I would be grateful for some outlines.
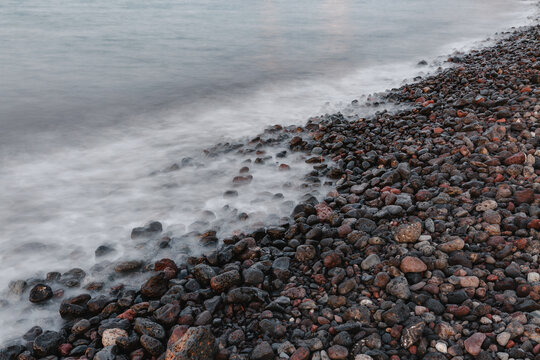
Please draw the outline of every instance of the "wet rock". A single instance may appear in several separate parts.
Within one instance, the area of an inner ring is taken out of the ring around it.
[[[192,269],[192,273],[195,278],[199,283],[203,285],[207,285],[210,284],[210,281],[212,277],[216,276],[216,274],[212,267],[208,265],[204,264],[198,264]]]
[[[44,357],[50,355],[56,355],[58,348],[62,342],[62,338],[59,332],[51,331],[46,331],[40,335],[36,337],[33,343],[33,352],[40,357]]]
[[[160,272],[150,278],[149,278],[141,288],[141,294],[146,297],[153,299],[159,298],[167,292],[168,288],[168,280],[164,272]]]
[[[161,223],[156,221],[154,221],[149,223],[143,227],[137,227],[132,230],[131,234],[131,238],[134,239],[142,239],[150,237],[157,235],[162,232],[163,228]]]
[[[39,303],[47,300],[53,297],[53,293],[51,288],[47,285],[43,284],[37,284],[32,288],[30,292],[29,297],[30,302],[37,303]]]

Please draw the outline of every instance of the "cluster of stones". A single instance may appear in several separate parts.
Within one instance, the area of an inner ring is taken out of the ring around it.
[[[60,331],[44,331],[37,326],[24,335],[22,344],[3,349],[0,358],[26,360],[38,358],[139,359],[150,358],[171,360],[224,359],[246,360],[301,359],[331,360],[408,359],[540,359],[540,219],[540,137],[538,96],[540,77],[540,26],[535,26],[512,33],[492,47],[451,59],[457,65],[418,82],[388,92],[384,100],[412,106],[396,113],[380,112],[368,119],[346,120],[340,114],[311,119],[289,143],[291,151],[304,152],[314,169],[305,180],[310,183],[329,182],[335,187],[320,203],[312,196],[296,207],[290,219],[277,226],[262,228],[250,234],[223,239],[223,245],[205,255],[191,258],[183,265],[164,258],[153,265],[153,274],[138,290],[116,289],[107,295],[83,294],[63,301],[59,310],[66,323]],[[42,284],[31,293],[36,302],[53,296]],[[136,236],[144,237],[158,227],[136,229]]]

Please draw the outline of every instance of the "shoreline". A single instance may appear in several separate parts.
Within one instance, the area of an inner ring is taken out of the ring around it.
[[[413,105],[412,110],[401,110],[396,114],[383,112],[362,121],[348,122],[338,114],[310,120],[290,143],[291,150],[312,153],[308,160],[316,165],[308,180],[332,179],[336,187],[322,203],[308,202],[297,206],[289,223],[245,236],[225,239],[225,245],[211,255],[188,259],[188,264],[177,265],[166,259],[155,264],[156,274],[135,294],[121,294],[108,299],[79,296],[62,302],[61,315],[68,320],[62,331],[26,335],[37,357],[53,355],[107,359],[124,354],[126,358],[206,359],[210,353],[224,359],[272,359],[282,353],[293,358],[341,359],[436,358],[481,356],[491,358],[502,351],[517,352],[510,357],[540,356],[539,307],[538,251],[539,155],[535,152],[540,134],[537,105],[539,67],[537,62],[539,25],[509,35],[492,46],[453,59],[462,66],[449,68],[384,95],[388,100]],[[32,353],[12,346],[8,358],[31,359]],[[528,38],[531,51],[520,48],[519,38]],[[102,338],[115,342],[117,346],[103,348]]]

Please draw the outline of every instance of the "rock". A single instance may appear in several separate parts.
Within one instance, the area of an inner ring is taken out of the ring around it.
[[[227,291],[228,289],[241,283],[241,278],[239,272],[236,270],[231,270],[215,276],[210,280],[210,284],[212,288],[215,292],[220,293]]]
[[[401,339],[401,345],[406,349],[410,348],[414,344],[418,342],[422,337],[422,333],[426,324],[422,321],[421,321],[406,327],[403,332]]]
[[[156,321],[167,326],[170,326],[176,323],[178,315],[181,309],[179,305],[175,303],[169,303],[157,309],[154,313],[154,317]]]
[[[43,284],[36,284],[31,290],[29,296],[29,301],[35,303],[39,303],[47,300],[53,297],[53,293],[51,288],[47,285]]]
[[[534,190],[530,188],[514,192],[514,201],[518,204],[526,203],[530,203],[534,201]]]
[[[418,258],[409,256],[407,256],[402,259],[400,267],[401,271],[405,273],[414,273],[423,272],[427,270],[427,266],[426,265],[423,261]]]
[[[341,256],[335,252],[331,252],[324,257],[323,262],[323,263],[325,267],[330,269],[338,266],[341,265]]]
[[[327,349],[328,355],[332,360],[343,360],[347,359],[349,353],[346,347],[339,345],[334,345]]]
[[[477,356],[481,351],[481,347],[483,343],[487,336],[483,333],[477,332],[464,341],[464,346],[466,351],[473,356]]]
[[[153,276],[146,281],[141,288],[141,293],[142,295],[151,299],[156,299],[161,297],[167,292],[168,288],[168,280],[164,272],[160,272]]]
[[[142,261],[133,260],[131,261],[125,261],[117,263],[114,268],[114,271],[120,273],[125,273],[134,272],[138,270],[142,265]]]
[[[523,164],[525,161],[526,157],[524,153],[520,152],[507,157],[504,161],[505,165],[519,164]]]
[[[216,276],[215,271],[209,265],[203,264],[198,264],[192,269],[192,273],[196,280],[202,285],[206,285],[210,284],[210,279],[215,276]]]
[[[471,287],[476,288],[479,286],[480,282],[479,278],[475,276],[461,276],[463,277],[459,277],[459,280],[460,286],[465,288],[467,287]]]
[[[410,314],[409,315],[410,310],[402,301],[398,301],[392,308],[382,313],[382,318],[387,325],[392,326],[399,324],[403,322],[409,318]]]
[[[448,253],[461,250],[464,247],[465,243],[462,239],[458,238],[457,239],[451,240],[442,244],[438,245],[438,249],[444,252]]]
[[[309,358],[310,352],[308,348],[302,346],[300,347],[294,351],[295,352],[291,355],[290,360],[308,360]]]
[[[440,321],[435,327],[435,332],[441,339],[446,340],[456,335],[457,333],[456,329],[451,325],[450,324],[443,321]]]
[[[120,337],[128,337],[128,333],[125,330],[117,328],[113,328],[111,329],[107,329],[103,332],[102,337],[102,343],[104,347],[115,345],[116,345],[116,340]]]
[[[386,291],[392,295],[398,298],[403,299],[407,299],[411,296],[411,292],[406,278],[402,276],[400,276],[391,280],[386,286]]]
[[[435,348],[437,351],[442,353],[445,354],[448,352],[448,348],[446,343],[442,342],[437,342],[435,346]]]
[[[374,359],[370,356],[365,354],[359,354],[354,357],[354,360],[372,360]]]
[[[475,209],[480,212],[482,212],[490,210],[495,210],[498,206],[497,202],[493,200],[486,200],[480,203],[481,204],[476,205]]]
[[[250,268],[243,270],[242,274],[244,279],[244,282],[249,285],[257,285],[263,282],[264,278],[264,273],[259,269],[255,266],[251,266]]]
[[[314,246],[310,245],[301,245],[297,247],[297,248],[295,256],[296,259],[301,262],[306,262],[311,260],[315,258],[316,254],[316,251]]]
[[[131,238],[135,240],[136,239],[142,239],[150,237],[157,235],[162,232],[162,226],[161,222],[153,221],[143,227],[137,227],[132,230],[131,234]]]
[[[527,281],[530,283],[535,283],[540,281],[540,273],[536,272],[529,272],[527,275]]]
[[[498,334],[496,338],[498,344],[502,346],[506,346],[511,337],[511,334],[508,332],[503,332],[499,334]]]
[[[95,360],[115,360],[117,351],[115,346],[109,346],[102,349],[95,354],[94,359]]]
[[[411,243],[416,242],[419,238],[421,234],[422,230],[422,226],[420,222],[416,222],[411,224],[404,224],[398,227],[394,235],[395,240],[400,243]]]
[[[372,268],[380,263],[380,258],[375,254],[370,254],[363,260],[361,264],[361,268],[364,270],[368,270]]]
[[[161,325],[146,318],[139,317],[135,319],[134,324],[134,330],[138,333],[142,335],[147,335],[159,339],[164,339],[166,334],[165,329]]]
[[[165,348],[162,343],[158,340],[150,336],[146,335],[142,335],[140,338],[140,342],[143,347],[145,350],[156,358],[164,352]]]
[[[214,336],[208,327],[191,327],[178,339],[171,337],[167,345],[165,360],[213,360],[217,350]]]
[[[62,337],[58,332],[52,331],[46,331],[35,338],[33,345],[33,349],[36,354],[40,357],[45,357],[49,355],[56,355],[58,348],[62,342]]]
[[[256,345],[251,354],[250,359],[253,360],[273,360],[274,358],[274,353],[272,348],[268,342],[264,341]]]

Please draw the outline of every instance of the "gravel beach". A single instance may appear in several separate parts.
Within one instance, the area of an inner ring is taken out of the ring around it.
[[[492,46],[448,58],[451,66],[418,81],[387,92],[376,99],[379,104],[398,105],[401,110],[379,112],[368,118],[352,118],[337,114],[312,118],[302,127],[273,127],[244,146],[255,151],[286,141],[287,152],[302,153],[314,169],[306,176],[306,188],[326,184],[333,189],[319,201],[312,195],[296,206],[291,216],[275,226],[262,227],[252,232],[218,240],[212,231],[202,235],[200,240],[210,249],[203,255],[189,258],[185,264],[163,259],[153,264],[127,262],[116,264],[115,272],[148,271],[153,275],[136,290],[119,287],[108,290],[81,289],[80,295],[62,300],[59,311],[65,325],[58,332],[34,326],[19,342],[0,351],[0,359],[132,359],[200,360],[213,359],[257,360],[290,359],[353,360],[385,359],[540,359],[540,125],[540,102],[540,26],[536,25],[507,33]],[[33,286],[28,299],[37,304],[62,295],[54,292],[53,277]],[[133,231],[132,238],[167,243],[161,238],[162,224],[155,222]],[[59,279],[76,288],[85,273],[75,271]],[[241,171],[234,184],[249,186],[250,175]],[[288,171],[286,152],[282,155],[280,170]]]

